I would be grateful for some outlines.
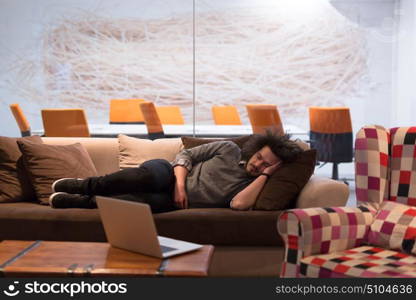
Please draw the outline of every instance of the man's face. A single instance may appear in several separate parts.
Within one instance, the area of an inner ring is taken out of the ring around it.
[[[252,176],[259,176],[266,168],[275,164],[281,161],[280,158],[275,155],[271,150],[269,146],[265,146],[254,154],[249,160],[247,163],[246,167],[246,171]]]

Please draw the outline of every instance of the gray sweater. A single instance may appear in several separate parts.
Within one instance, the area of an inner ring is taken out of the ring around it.
[[[176,157],[172,164],[174,166],[180,165],[186,167],[189,171],[186,182],[186,189],[190,208],[202,207],[206,208],[211,207],[229,207],[231,201],[234,196],[252,182],[255,179],[247,173],[245,169],[245,164],[241,160],[241,150],[236,144],[230,141],[221,141],[206,144],[190,149],[182,150]]]

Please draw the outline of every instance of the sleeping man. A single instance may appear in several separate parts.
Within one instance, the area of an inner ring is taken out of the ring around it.
[[[55,181],[52,186],[53,193],[48,200],[53,208],[96,208],[95,195],[110,196],[121,199],[148,203],[154,213],[163,212],[179,209],[196,208],[230,207],[237,210],[248,210],[254,205],[257,197],[270,176],[278,169],[281,164],[295,160],[302,150],[294,141],[290,140],[288,135],[280,136],[268,131],[265,135],[252,135],[241,150],[234,142],[228,141],[213,142],[181,151],[172,163],[162,159],[154,159],[145,162],[138,167],[125,169],[103,176],[91,177],[83,179],[65,178]]]

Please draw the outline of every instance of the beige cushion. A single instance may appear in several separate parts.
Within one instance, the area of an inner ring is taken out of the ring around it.
[[[312,175],[310,179],[304,187],[298,197],[296,205],[297,208],[325,207],[341,206],[345,206],[348,200],[349,194],[349,187],[344,182],[340,181],[333,180],[325,177],[321,177],[316,175]]]
[[[21,158],[22,155],[16,142],[18,140],[25,140],[40,144],[42,141],[39,136],[29,136],[31,137],[18,138],[4,137],[0,137],[0,202],[8,202],[29,201],[35,198],[33,188],[23,166]]]
[[[76,143],[82,144],[87,151],[93,162],[96,168],[99,175],[104,175],[115,172],[119,170],[119,162],[118,158],[119,154],[119,147],[117,138],[100,138],[96,137],[92,138],[88,137],[43,137],[42,139],[45,144],[56,145],[68,145]]]
[[[91,176],[96,176],[97,172],[92,161],[87,152],[81,144],[65,145],[53,145],[37,144],[23,140],[18,140],[17,142],[22,155],[24,165],[39,201],[44,204],[48,204],[48,198],[52,192],[51,185],[55,180],[68,177],[73,178],[83,178]]]
[[[249,140],[251,136],[244,136],[232,138],[197,138],[193,137],[183,136],[181,139],[185,149],[188,149],[205,144],[218,141],[231,141],[235,143],[241,148],[243,147],[244,143],[248,141]]]
[[[120,169],[135,167],[150,159],[165,159],[169,161],[173,161],[177,153],[184,149],[180,138],[166,138],[154,140],[135,138],[120,134],[118,137],[119,143],[119,161]]]

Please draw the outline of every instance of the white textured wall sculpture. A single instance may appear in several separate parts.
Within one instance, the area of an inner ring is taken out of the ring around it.
[[[342,105],[344,100],[357,94],[357,87],[367,74],[365,36],[360,28],[343,17],[329,3],[323,2],[317,11],[311,12],[299,11],[294,7],[284,6],[285,1],[277,1],[273,7],[228,9],[218,10],[200,9],[196,15],[196,89],[197,113],[198,122],[211,120],[210,106],[214,104],[235,104],[244,116],[246,103],[273,103],[278,105],[283,119],[304,120],[307,107],[313,105]],[[157,19],[118,19],[85,13],[63,18],[58,22],[46,26],[42,38],[42,57],[37,61],[23,59],[13,68],[18,76],[14,86],[25,97],[40,102],[85,107],[100,113],[107,112],[109,98],[143,98],[154,101],[160,105],[175,104],[181,106],[187,120],[191,122],[193,89],[192,66],[192,18],[190,14]]]

